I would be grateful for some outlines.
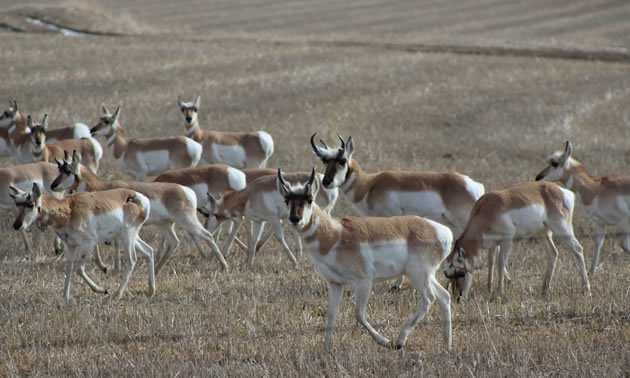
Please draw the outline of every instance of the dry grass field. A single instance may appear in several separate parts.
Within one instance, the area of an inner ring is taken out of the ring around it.
[[[483,183],[488,190],[533,179],[545,164],[545,158],[570,138],[576,156],[594,176],[630,173],[630,50],[630,2],[609,0],[459,1],[284,1],[262,0],[214,1],[85,0],[0,2],[0,108],[17,99],[22,112],[39,119],[47,112],[51,128],[79,121],[92,125],[100,115],[100,105],[122,106],[121,119],[127,136],[182,135],[185,130],[175,98],[201,96],[201,126],[221,130],[267,130],[275,139],[276,151],[268,165],[289,171],[321,168],[307,141],[314,131],[331,145],[338,133],[355,138],[355,156],[364,169],[457,170]],[[502,300],[491,302],[486,287],[487,262],[484,253],[477,263],[472,300],[452,305],[453,349],[448,353],[440,336],[438,305],[434,305],[400,352],[379,347],[353,317],[353,298],[347,289],[336,325],[332,352],[318,359],[317,353],[323,344],[327,305],[327,290],[305,254],[293,269],[277,241],[268,243],[249,270],[244,252],[235,250],[226,256],[232,271],[223,274],[216,259],[203,260],[185,235],[175,256],[157,279],[157,295],[147,298],[145,265],[140,257],[126,295],[119,301],[94,293],[75,275],[71,302],[60,308],[65,264],[53,254],[50,231],[31,230],[37,254],[26,255],[19,234],[11,229],[12,214],[1,216],[0,273],[0,376],[32,375],[255,376],[630,376],[630,258],[611,237],[603,245],[600,269],[591,278],[592,296],[585,298],[573,256],[562,246],[550,294],[543,298],[540,289],[546,262],[543,242],[533,240],[516,243],[508,262],[512,279]],[[388,282],[375,286],[367,317],[384,336],[395,337],[417,306],[419,298],[409,284],[391,294]],[[593,247],[592,226],[579,205],[573,221],[589,267]],[[90,34],[71,38],[26,20],[40,20]],[[100,168],[101,177],[126,178],[117,168],[108,150]],[[89,275],[112,290],[121,278],[103,273],[89,263]],[[343,197],[333,212],[339,216],[357,213]],[[142,237],[157,248],[156,229],[144,228]],[[572,56],[576,59],[549,58],[549,51]],[[105,248],[105,257],[112,262],[111,248]],[[13,163],[7,158],[0,161],[2,167]]]

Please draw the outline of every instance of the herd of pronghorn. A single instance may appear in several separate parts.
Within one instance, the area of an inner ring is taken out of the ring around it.
[[[96,262],[105,269],[98,252],[98,243],[111,242],[116,246],[115,272],[120,269],[120,243],[125,250],[126,266],[116,297],[122,296],[135,265],[137,249],[146,258],[150,296],[155,292],[155,278],[179,244],[174,228],[175,224],[189,233],[201,256],[208,257],[200,240],[204,240],[227,272],[228,266],[223,254],[235,242],[248,252],[248,263],[253,265],[256,252],[268,237],[275,235],[293,264],[298,261],[284,239],[283,221],[288,220],[295,235],[298,257],[304,244],[314,266],[327,283],[329,300],[328,317],[324,349],[331,348],[333,327],[346,283],[355,291],[355,316],[380,345],[402,348],[408,335],[437,299],[441,312],[441,325],[447,347],[451,345],[450,293],[434,277],[441,265],[457,298],[469,296],[475,260],[481,249],[488,249],[488,288],[490,292],[495,259],[498,254],[498,285],[492,297],[503,294],[503,281],[507,278],[506,262],[514,240],[544,234],[549,248],[547,268],[542,285],[543,294],[549,290],[558,255],[552,236],[563,242],[574,252],[586,294],[591,293],[581,245],[574,235],[572,220],[576,192],[589,216],[597,225],[594,255],[589,275],[595,272],[606,225],[616,225],[623,249],[629,254],[630,178],[614,176],[592,178],[572,155],[571,143],[552,155],[535,181],[486,192],[483,185],[460,173],[384,171],[376,173],[364,173],[354,156],[355,144],[352,137],[333,148],[311,136],[311,148],[325,166],[325,173],[305,172],[288,173],[264,167],[274,151],[273,138],[266,132],[222,132],[202,130],[198,116],[200,97],[193,102],[177,101],[185,121],[185,136],[125,139],[119,118],[120,107],[112,113],[103,106],[103,114],[92,128],[83,124],[48,130],[46,115],[40,124],[21,114],[14,100],[0,118],[0,155],[12,157],[18,165],[0,169],[0,205],[17,213],[13,227],[22,233],[27,250],[32,252],[25,229],[35,222],[53,227],[56,234],[55,249],[67,248],[64,302],[69,299],[72,274],[76,262],[78,273],[95,292],[107,293],[106,289],[93,282],[84,271],[86,262],[96,248]],[[396,278],[398,286],[406,275],[420,295],[420,304],[394,343],[378,333],[365,319],[366,307],[375,281]],[[119,168],[137,181],[105,181],[96,176],[103,149],[95,137],[103,137]],[[156,225],[167,244],[155,267],[153,249],[138,236],[143,224]],[[330,214],[340,189],[363,216],[335,219]],[[215,242],[223,222],[230,221],[222,250]],[[236,237],[244,218],[248,218],[248,244]],[[263,236],[264,223],[269,223],[271,230]],[[157,176],[153,182],[145,182],[147,176]],[[551,182],[560,180],[565,189]]]

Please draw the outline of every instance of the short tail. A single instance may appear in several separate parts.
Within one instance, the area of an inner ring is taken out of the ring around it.
[[[268,159],[273,155],[274,151],[274,144],[273,139],[270,134],[264,131],[259,131],[258,133],[261,146],[265,156],[264,160],[259,167],[264,168]]]
[[[136,191],[134,195],[127,198],[126,202],[131,202],[139,205],[141,211],[142,217],[142,223],[144,223],[148,218],[150,210],[150,202],[148,198],[144,195]]]

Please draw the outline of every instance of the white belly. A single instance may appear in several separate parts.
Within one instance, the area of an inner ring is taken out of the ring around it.
[[[246,154],[244,148],[241,146],[228,146],[216,144],[202,154],[202,163],[207,164],[219,163],[229,165],[236,168],[244,168],[246,165]]]

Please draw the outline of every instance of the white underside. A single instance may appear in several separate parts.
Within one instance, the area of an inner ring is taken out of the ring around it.
[[[237,168],[244,168],[248,167],[246,154],[244,148],[241,146],[227,146],[214,144],[210,149],[204,151],[201,160],[202,164],[217,164],[215,163],[225,164]]]
[[[500,240],[518,238],[528,238],[538,236],[549,228],[546,226],[547,216],[545,207],[541,204],[536,204],[522,208],[506,212],[501,217],[500,226],[492,227],[491,231],[483,235],[484,243],[484,248],[489,248],[494,246],[496,241]]]

